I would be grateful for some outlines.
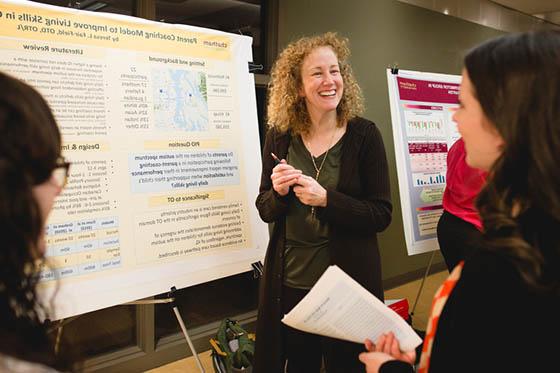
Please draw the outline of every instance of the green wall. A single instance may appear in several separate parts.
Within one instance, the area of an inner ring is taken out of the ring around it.
[[[408,256],[405,245],[397,179],[394,147],[392,133],[386,74],[386,68],[396,62],[401,69],[452,74],[460,74],[462,66],[462,57],[468,49],[485,40],[502,34],[502,32],[473,23],[393,0],[279,0],[278,39],[279,51],[291,41],[300,37],[334,30],[349,39],[352,52],[351,61],[356,76],[364,93],[366,104],[365,117],[375,122],[380,128],[384,140],[389,164],[393,204],[393,223],[379,236],[383,266],[383,278],[388,281],[413,272],[420,272],[427,266],[431,253]],[[443,259],[438,251],[434,260],[436,267],[442,268]]]

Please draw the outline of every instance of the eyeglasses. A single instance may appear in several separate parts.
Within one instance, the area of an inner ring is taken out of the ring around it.
[[[58,187],[63,188],[66,186],[69,174],[70,162],[67,162],[64,157],[60,157],[56,162],[56,166],[52,173],[52,177],[55,183]]]

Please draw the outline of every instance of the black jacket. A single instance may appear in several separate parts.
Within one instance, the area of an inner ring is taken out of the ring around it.
[[[331,263],[338,266],[383,301],[381,266],[376,232],[382,232],[390,224],[392,209],[387,161],[381,134],[375,124],[362,118],[355,118],[349,122],[343,140],[339,180],[336,190],[327,190],[327,207],[317,209],[317,217],[329,223],[329,246]],[[258,373],[269,373],[282,372],[284,364],[281,320],[283,316],[281,291],[282,287],[285,231],[285,214],[287,210],[287,196],[282,197],[273,190],[270,176],[275,163],[270,155],[271,151],[281,158],[286,157],[292,135],[271,130],[267,133],[263,153],[263,167],[260,188],[256,203],[261,218],[268,223],[274,223],[265,259],[265,268],[260,287],[255,358],[253,372]]]
[[[431,354],[428,373],[465,373],[558,372],[558,337],[560,333],[560,298],[558,294],[542,293],[529,289],[509,259],[502,254],[485,250],[480,250],[465,261],[461,276],[448,298],[439,317]],[[413,367],[402,362],[392,362],[381,365],[380,373],[414,373]],[[556,264],[556,275],[558,278],[558,268]]]

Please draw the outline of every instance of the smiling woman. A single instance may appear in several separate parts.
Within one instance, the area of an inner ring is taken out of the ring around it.
[[[333,50],[329,47],[324,46],[314,49],[304,60],[301,68],[302,84],[300,89],[299,96],[305,99],[307,110],[313,122],[317,122],[325,114],[329,112],[335,113],[337,107],[342,97],[344,85],[338,64],[338,60]]]
[[[323,358],[327,372],[360,372],[364,369],[356,358],[363,349],[361,345],[302,332],[280,325],[281,316],[291,310],[307,293],[330,264],[336,264],[379,298],[383,299],[379,253],[376,234],[389,226],[392,211],[387,164],[382,138],[375,124],[358,116],[363,110],[361,91],[353,76],[348,60],[350,53],[347,40],[331,32],[319,36],[303,38],[290,44],[280,55],[272,70],[269,88],[268,120],[269,128],[262,153],[278,155],[263,157],[261,184],[256,203],[261,219],[274,225],[266,255],[264,275],[261,284],[254,372],[320,372]]]

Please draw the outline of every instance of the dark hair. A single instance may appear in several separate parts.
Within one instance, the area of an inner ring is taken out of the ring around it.
[[[44,225],[39,206],[33,194],[33,187],[47,180],[55,167],[61,148],[61,137],[54,117],[47,103],[37,91],[25,83],[0,72],[0,235],[2,242],[0,252],[0,340],[0,352],[22,359],[56,366],[54,355],[45,327],[40,319],[45,309],[37,299],[36,288],[38,280],[38,267],[42,257],[37,247]]]
[[[499,132],[505,144],[502,154],[493,166],[487,184],[480,194],[477,203],[482,218],[489,247],[500,250],[515,264],[525,281],[535,288],[558,288],[559,239],[555,237],[560,228],[560,170],[557,165],[560,158],[560,31],[542,30],[532,32],[508,35],[488,41],[469,52],[465,59],[465,67],[475,90],[475,94],[485,114]]]

